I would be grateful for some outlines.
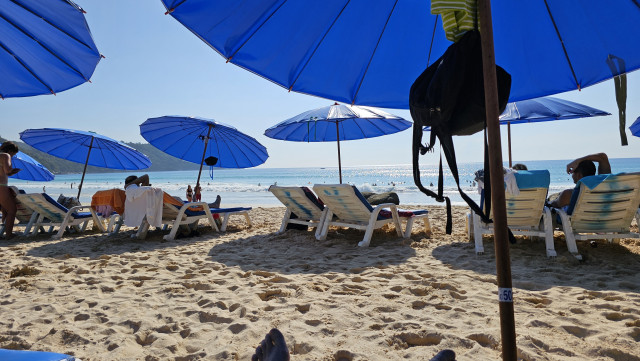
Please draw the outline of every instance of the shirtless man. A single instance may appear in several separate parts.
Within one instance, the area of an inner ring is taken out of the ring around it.
[[[597,174],[611,174],[611,167],[607,155],[604,153],[596,153],[579,158],[569,163],[566,168],[568,174],[572,174],[572,178],[575,184],[584,177],[594,175],[596,174],[596,167],[594,162],[598,162]],[[572,193],[573,195],[573,189],[568,189],[563,191],[562,191],[556,200],[548,204],[551,206],[557,208],[561,208],[570,204]]]
[[[18,147],[12,142],[6,141],[0,147],[0,205],[2,209],[2,221],[5,225],[6,239],[8,240],[14,237],[12,232],[15,220],[16,212],[17,211],[15,198],[16,196],[15,192],[8,186],[8,177],[17,173],[21,170],[20,169],[12,167],[11,158],[18,153]]]
[[[134,185],[137,187],[142,186],[150,186],[148,174],[141,175],[143,176],[138,177],[135,175],[133,175],[126,177],[124,186],[125,190],[129,187],[129,186]]]

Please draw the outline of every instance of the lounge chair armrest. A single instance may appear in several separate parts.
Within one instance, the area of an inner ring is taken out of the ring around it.
[[[379,212],[379,208],[381,210],[385,208],[390,208],[393,210],[397,210],[397,205],[396,205],[393,203],[384,203],[376,206],[373,211],[376,212],[376,211]]]
[[[186,202],[188,203],[184,203],[184,205],[179,209],[181,210],[185,210],[192,207],[202,206],[204,208],[209,208],[207,203],[205,202]]]
[[[69,212],[74,213],[81,209],[88,208],[90,208],[92,210],[94,209],[89,205],[81,205],[79,206],[75,206],[69,209]]]

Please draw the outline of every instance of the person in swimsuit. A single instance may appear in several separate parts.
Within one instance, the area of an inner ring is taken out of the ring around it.
[[[193,200],[193,191],[190,185],[188,185],[188,187],[186,191],[186,197],[188,202],[192,202]]]
[[[15,197],[17,196],[14,191],[8,186],[8,177],[18,173],[20,169],[12,167],[11,158],[18,153],[18,147],[12,142],[8,141],[0,145],[0,207],[2,210],[2,221],[5,225],[6,239],[10,239],[14,237],[13,232],[12,234],[17,209]]]

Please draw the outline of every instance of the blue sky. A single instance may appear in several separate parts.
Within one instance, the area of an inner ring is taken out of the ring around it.
[[[29,128],[59,127],[94,131],[122,141],[143,142],[138,126],[148,118],[166,115],[185,115],[212,118],[232,125],[255,138],[267,147],[270,157],[262,167],[336,167],[336,145],[332,143],[302,143],[273,140],[263,135],[265,129],[281,121],[308,110],[333,104],[330,100],[289,92],[270,82],[230,64],[170,16],[164,14],[165,10],[160,0],[118,0],[100,1],[76,0],[87,12],[86,17],[99,50],[106,57],[98,65],[91,82],[58,94],[25,98],[11,98],[0,102],[1,136],[17,141],[19,132]],[[613,82],[610,80],[588,88],[555,96],[609,111],[613,116],[511,126],[514,161],[553,159],[571,159],[588,153],[604,151],[611,157],[622,158],[640,157],[640,139],[627,132],[630,146],[622,147],[619,140],[617,109]],[[341,142],[343,166],[411,164],[411,130],[379,138]],[[482,136],[477,134],[469,137],[455,137],[458,162],[482,162]],[[637,72],[628,75],[627,128],[640,114],[640,77]],[[384,109],[389,112],[411,120],[408,110]],[[425,164],[437,163],[438,156],[431,154],[421,158]],[[504,157],[506,161],[506,127],[502,127]]]

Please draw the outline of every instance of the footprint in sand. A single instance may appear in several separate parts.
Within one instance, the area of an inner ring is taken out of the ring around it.
[[[333,356],[333,357],[332,361],[351,361],[354,359],[354,355],[350,352],[345,350],[338,350]]]
[[[430,346],[437,345],[443,340],[443,336],[438,333],[429,333],[425,331],[422,331],[418,333],[404,333],[398,334],[392,337],[387,341],[390,346],[394,346],[397,348],[407,348],[419,346]]]
[[[622,351],[617,349],[604,349],[599,352],[602,356],[608,357],[614,360],[640,361],[640,357]]]
[[[233,334],[237,334],[241,332],[247,328],[247,325],[245,324],[233,324],[228,327],[228,328]]]
[[[466,337],[480,344],[480,346],[495,349],[499,346],[499,341],[491,335],[487,334],[483,334],[482,333],[478,334],[473,334]]]
[[[134,333],[138,332],[141,326],[141,321],[137,321],[137,322],[129,320],[126,321],[122,323],[121,324],[121,325],[130,327]]]
[[[282,297],[286,296],[282,290],[278,289],[274,289],[272,290],[268,290],[264,292],[258,294],[259,298],[263,301],[267,301],[274,298],[278,297]]]
[[[305,324],[315,327],[321,324],[323,322],[319,320],[307,320],[306,319]]]
[[[157,340],[157,337],[152,334],[148,333],[150,334],[144,333],[146,334],[138,334],[135,336],[135,340],[139,345],[144,346],[148,346],[150,345]]]
[[[199,321],[202,323],[214,323],[218,324],[225,323],[230,323],[234,320],[231,318],[221,317],[214,313],[200,312],[199,313]]]
[[[561,327],[570,334],[579,338],[585,339],[584,338],[593,334],[597,333],[597,331],[589,330],[578,326],[574,326],[566,325]]]
[[[552,303],[552,300],[546,298],[536,297],[524,297],[520,299],[532,304],[533,304],[537,307],[543,307]]]
[[[634,319],[634,316],[630,315],[626,315],[622,313],[616,312],[608,312],[610,313],[605,312],[603,314],[607,320],[616,321],[620,321],[626,319]]]

